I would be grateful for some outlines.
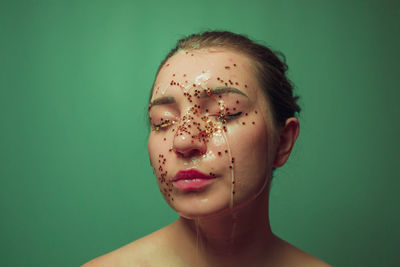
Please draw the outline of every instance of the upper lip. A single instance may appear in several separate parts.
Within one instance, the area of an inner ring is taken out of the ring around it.
[[[210,179],[215,178],[215,175],[207,175],[195,169],[191,169],[187,170],[182,170],[177,173],[174,178],[174,181],[182,180],[201,179]]]

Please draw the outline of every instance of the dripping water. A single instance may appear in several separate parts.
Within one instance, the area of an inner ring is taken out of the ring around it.
[[[227,145],[227,149],[229,158],[229,163],[232,168],[230,168],[231,176],[231,185],[230,200],[230,204],[229,206],[232,211],[233,208],[233,203],[235,191],[235,187],[236,181],[235,183],[234,166],[236,164],[232,163],[232,159],[231,148],[227,138],[226,134],[224,130],[221,130],[223,136]]]
[[[237,222],[236,221],[236,214],[233,209],[234,201],[234,197],[236,185],[235,176],[235,164],[236,163],[232,162],[233,157],[232,157],[230,144],[228,141],[228,139],[224,130],[222,130],[222,134],[225,140],[227,147],[228,154],[229,158],[229,163],[232,168],[230,168],[231,172],[231,186],[230,199],[230,203],[229,207],[231,211],[232,218],[231,225],[230,242],[233,246],[234,241],[236,226]]]

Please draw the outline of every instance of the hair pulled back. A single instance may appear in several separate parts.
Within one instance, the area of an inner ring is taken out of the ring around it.
[[[267,98],[270,103],[275,125],[280,126],[284,126],[287,118],[294,117],[301,110],[297,102],[299,97],[293,95],[293,86],[286,74],[288,67],[285,62],[285,58],[283,54],[279,52],[275,52],[266,46],[254,42],[245,36],[227,31],[207,31],[202,33],[189,35],[188,37],[178,40],[176,45],[167,55],[160,65],[157,73],[169,58],[180,50],[193,50],[205,48],[213,48],[220,47],[233,49],[246,55],[253,59],[256,67],[257,77],[262,88]]]

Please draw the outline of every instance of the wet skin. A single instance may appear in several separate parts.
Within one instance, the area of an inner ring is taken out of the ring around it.
[[[249,58],[239,53],[224,49],[205,49],[192,51],[181,51],[170,58],[161,69],[154,84],[149,113],[152,129],[148,144],[150,160],[158,180],[160,190],[168,203],[183,217],[190,218],[221,213],[250,202],[265,188],[273,165],[276,147],[276,131],[273,124],[267,100],[256,79],[254,66]],[[216,178],[208,180],[199,190],[181,190],[174,181],[174,177],[179,170],[194,169]]]

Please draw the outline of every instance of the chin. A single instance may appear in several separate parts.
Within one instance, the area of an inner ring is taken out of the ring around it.
[[[230,213],[231,211],[229,206],[230,202],[230,195],[226,193],[226,197],[219,197],[219,199],[215,199],[196,196],[194,192],[193,195],[187,196],[175,197],[173,202],[167,203],[181,216],[188,219],[193,219],[201,217],[210,217],[217,216]]]
[[[226,194],[224,198],[220,197],[219,201],[209,199],[205,202],[204,199],[179,199],[171,203],[167,203],[182,217],[189,219],[204,218],[208,218],[230,216],[234,213],[238,212],[241,210],[246,209],[257,202],[261,201],[265,202],[265,197],[268,196],[267,192],[268,188],[264,186],[264,187],[254,192],[255,194],[238,196],[234,198],[233,208],[230,207],[230,194]]]

